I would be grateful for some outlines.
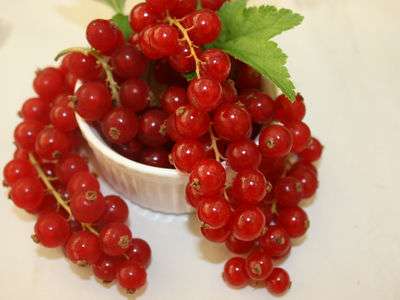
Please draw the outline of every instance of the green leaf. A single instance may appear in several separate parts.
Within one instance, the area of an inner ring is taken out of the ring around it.
[[[183,75],[187,81],[190,81],[194,79],[195,77],[196,79],[197,74],[196,76],[196,72],[189,72],[191,73],[187,73],[183,74]]]
[[[124,35],[125,39],[127,39],[131,36],[133,32],[129,23],[129,20],[128,16],[118,13],[119,14],[114,15],[112,19],[113,23],[121,30]]]
[[[275,36],[300,24],[304,20],[302,16],[287,9],[279,9],[273,6],[246,7],[247,0],[234,0],[225,3],[223,7],[218,12],[223,24],[219,39],[209,46],[221,49],[225,51],[234,57],[251,66],[278,86],[293,102],[295,98],[295,88],[290,78],[286,65],[287,57],[275,42],[269,40]]]
[[[126,0],[104,0],[112,9],[113,7],[114,12],[118,14],[123,14],[124,10],[124,8]]]

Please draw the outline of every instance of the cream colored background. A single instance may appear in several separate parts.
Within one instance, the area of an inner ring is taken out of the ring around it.
[[[294,0],[290,1],[273,1],[295,9],[305,15],[305,22],[301,27],[280,37],[281,45],[290,56],[289,67],[299,89],[305,96],[308,107],[307,121],[326,146],[320,170],[321,185],[315,201],[307,210],[311,219],[311,228],[301,246],[293,248],[293,253],[284,265],[290,272],[294,282],[291,291],[284,299],[328,299],[400,300],[400,195],[399,191],[400,99],[399,95],[400,43],[400,3],[395,0],[378,1],[344,0]],[[1,169],[13,154],[12,131],[18,121],[16,113],[24,99],[32,95],[31,82],[35,68],[49,64],[57,51],[63,48],[84,43],[84,27],[90,19],[97,17],[110,17],[111,11],[98,1],[82,0],[0,0],[0,104],[0,163]],[[210,244],[199,238],[195,224],[183,217],[177,218],[163,217],[131,206],[131,223],[134,233],[149,240],[153,248],[154,258],[149,273],[149,284],[145,293],[137,295],[137,299],[169,300],[274,299],[265,290],[248,288],[238,291],[227,288],[220,277],[225,253],[221,247]],[[96,282],[91,273],[69,264],[58,251],[39,248],[29,239],[33,224],[31,217],[15,208],[6,199],[6,192],[3,188],[0,204],[0,299],[14,300],[25,299],[58,300],[81,299],[126,299],[116,287],[106,288]]]

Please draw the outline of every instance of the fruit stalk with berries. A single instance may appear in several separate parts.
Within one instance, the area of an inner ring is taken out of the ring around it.
[[[66,257],[80,266],[90,265],[98,278],[106,282],[118,281],[127,291],[133,292],[145,285],[151,250],[145,241],[134,237],[127,226],[128,206],[118,195],[103,196],[96,176],[91,172],[81,150],[84,145],[75,116],[75,112],[97,130],[109,147],[121,155],[144,164],[160,168],[174,168],[188,175],[186,199],[196,212],[205,238],[212,242],[223,243],[235,256],[226,261],[222,276],[228,284],[238,287],[261,281],[272,294],[283,294],[292,284],[285,269],[276,267],[275,262],[289,255],[292,247],[291,239],[303,236],[309,227],[308,216],[301,206],[303,200],[313,196],[318,186],[317,170],[313,164],[321,158],[322,146],[303,120],[306,112],[304,98],[296,92],[285,65],[287,57],[270,38],[301,23],[302,17],[289,10],[266,6],[248,9],[246,0],[202,0],[199,7],[196,0],[148,0],[133,7],[129,17],[122,15],[122,1],[109,1],[118,14],[111,20],[95,19],[86,27],[86,37],[90,47],[72,47],[60,52],[55,59],[62,61],[57,67],[48,67],[37,72],[33,85],[37,97],[26,100],[19,113],[23,120],[15,129],[14,136],[17,149],[12,160],[4,168],[5,183],[10,187],[10,196],[16,206],[38,216],[32,239],[46,247],[63,247]],[[283,92],[277,98],[264,92],[263,83],[267,79]]]

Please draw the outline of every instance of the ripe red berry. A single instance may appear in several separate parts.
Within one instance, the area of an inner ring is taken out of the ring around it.
[[[72,213],[76,220],[82,223],[93,223],[100,219],[105,210],[105,201],[103,197],[100,192],[87,190],[88,191],[83,191],[79,193],[74,194],[70,199],[70,205]]]
[[[172,160],[176,168],[184,172],[190,173],[192,170],[195,164],[206,157],[205,149],[203,144],[195,140],[183,140],[176,143],[173,148],[171,153],[172,155]]]
[[[25,178],[18,179],[12,186],[10,194],[11,198],[16,206],[24,209],[28,211],[33,211],[40,206],[43,200],[45,191],[42,182],[38,178],[34,177],[23,177]]]
[[[293,177],[283,177],[278,180],[274,187],[274,196],[279,206],[297,206],[301,199],[303,195],[303,188],[301,182],[297,179]]]
[[[37,174],[34,168],[30,162],[26,160],[22,159],[15,159],[9,162],[8,162],[6,166],[4,167],[3,172],[4,179],[6,183],[7,184],[11,186],[12,185],[18,180],[22,178],[29,177],[33,177]]]
[[[235,213],[233,219],[233,233],[234,237],[240,240],[245,241],[252,241],[256,239],[261,235],[266,223],[265,217],[263,213],[259,208],[255,207],[256,208],[249,208]]]
[[[221,83],[222,89],[222,98],[221,103],[232,103],[236,101],[237,95],[237,90],[236,90],[234,81],[230,79],[227,80]]]
[[[152,47],[162,56],[170,56],[178,53],[179,45],[178,41],[179,37],[178,30],[174,26],[165,24],[157,24],[159,25],[154,25],[154,27],[151,35],[149,36]]]
[[[291,150],[293,143],[293,139],[292,135],[289,130],[285,127],[280,125],[270,125],[270,126],[263,128],[260,134],[259,141],[259,147],[261,151],[263,156],[273,158],[282,157],[287,155]]]
[[[119,145],[112,145],[112,148],[121,155],[132,160],[138,160],[141,152],[143,148],[143,145],[138,141],[134,139],[129,142],[130,143]]]
[[[104,138],[109,142],[115,144],[124,144],[129,142],[135,137],[138,132],[139,127],[139,123],[137,118],[134,112],[126,108],[116,107],[107,114],[104,118],[101,123],[101,128]]]
[[[261,248],[272,257],[280,257],[288,252],[291,248],[291,244],[290,237],[286,231],[283,227],[276,225],[268,227],[268,228],[264,235],[259,238],[258,242]]]
[[[225,184],[226,176],[225,170],[223,166],[218,162],[212,159],[204,159],[196,164],[191,172],[189,181],[192,186],[202,195],[211,195],[215,194],[223,188]]]
[[[177,109],[175,113],[175,122],[176,128],[179,134],[186,138],[196,139],[203,135],[208,131],[209,127],[210,121],[209,117],[207,113],[199,110],[189,105],[185,105]]]
[[[197,0],[177,0],[176,3],[173,8],[170,9],[170,14],[175,17],[177,18],[181,18],[195,11],[196,10]]]
[[[110,223],[103,228],[100,233],[99,239],[100,239],[102,249],[107,255],[112,256],[119,256],[125,253],[128,249],[130,245],[132,238],[132,234],[129,228],[125,224],[121,223]]]
[[[36,121],[44,123],[47,123],[49,119],[49,103],[45,101],[40,98],[31,98],[27,100],[26,100],[23,105],[20,112],[23,119],[27,121]]]
[[[221,82],[225,81],[228,77],[230,73],[231,68],[231,64],[229,56],[222,51],[218,49],[208,49],[201,54],[199,58],[202,61],[200,73],[202,77],[209,78]]]
[[[71,145],[70,140],[68,136],[62,132],[56,129],[51,127],[47,127],[42,130],[37,136],[35,146],[35,151],[40,157],[44,159],[51,160],[58,159],[66,155],[71,149]]]
[[[67,221],[64,217],[59,214],[55,212],[49,212],[47,213],[41,214],[38,218],[34,228],[35,233],[34,238],[41,244],[46,247],[51,248],[62,246],[66,243],[70,235],[70,227]]]
[[[139,121],[139,125],[138,138],[144,145],[152,147],[159,147],[165,144],[168,140],[166,124],[166,121],[168,117],[167,113],[159,109],[152,109],[147,111],[140,117]]]
[[[65,254],[72,262],[82,266],[95,264],[100,258],[102,254],[98,237],[92,233],[85,231],[79,231],[73,233],[67,242],[65,249]]]
[[[156,23],[159,16],[156,13],[147,3],[140,3],[133,7],[131,11],[130,16],[130,25],[134,32],[141,32],[144,28],[148,26],[153,25]]]
[[[193,42],[197,45],[202,45],[210,43],[214,41],[219,35],[221,28],[221,22],[218,16],[214,11],[207,9],[201,9],[186,17],[184,21],[184,25],[186,28],[190,28],[189,35]]]
[[[212,10],[217,10],[227,1],[225,0],[201,0],[201,4],[203,8],[211,9]]]
[[[268,291],[273,294],[278,295],[280,295],[284,293],[290,288],[291,284],[290,278],[289,275],[284,269],[280,268],[274,268],[271,273],[269,277],[265,280],[265,284]]]
[[[250,278],[257,281],[265,280],[271,273],[273,268],[272,260],[270,256],[264,251],[260,249],[257,249],[250,253],[246,260],[246,271]]]
[[[67,156],[66,156],[59,161],[55,166],[55,173],[58,179],[64,183],[66,185],[73,175],[79,172],[84,171],[88,171],[89,169],[86,160],[80,156],[75,154],[71,154]]]
[[[243,258],[239,257],[234,257],[230,259],[225,263],[223,276],[226,282],[231,285],[235,287],[242,287],[246,285],[249,281],[250,279],[248,275],[247,274],[245,266],[247,261]]]
[[[317,175],[312,169],[308,169],[304,167],[300,168],[297,168],[289,171],[288,175],[294,177],[300,181],[302,185],[302,191],[303,189],[302,198],[308,198],[312,197],[315,193],[318,187],[318,182]]]
[[[53,67],[49,67],[42,70],[38,71],[34,80],[33,85],[35,92],[44,100],[51,101],[57,96],[61,94],[64,90],[64,75],[61,71]]]
[[[78,125],[75,117],[75,113],[73,108],[65,105],[59,105],[53,107],[50,112],[50,118],[51,122],[54,126],[54,127],[63,132],[69,132],[74,130],[78,128]]]
[[[98,79],[102,71],[97,62],[95,58],[91,55],[86,55],[82,53],[78,52],[73,52],[68,54],[68,58],[67,62],[67,66],[68,72],[72,74],[76,77],[82,80],[93,80]]]
[[[252,120],[257,123],[262,124],[268,123],[272,119],[274,111],[274,101],[267,95],[263,93],[259,92],[252,92],[247,94],[241,95],[238,100],[243,103],[246,107],[251,116]]]
[[[99,183],[95,176],[93,176],[90,172],[86,171],[81,171],[76,173],[72,176],[68,182],[67,187],[68,194],[71,196],[80,193],[84,191],[99,191],[100,187]]]
[[[148,62],[144,55],[138,50],[132,46],[128,45],[124,45],[116,50],[111,57],[111,65],[115,74],[121,78],[127,79],[130,78],[135,78],[139,77],[143,75],[147,68]]]
[[[139,44],[140,48],[145,56],[150,59],[153,60],[159,59],[163,57],[163,55],[160,51],[155,48],[151,40],[154,34],[155,25],[151,25],[153,26],[146,27],[143,31],[140,32],[139,39]]]
[[[230,143],[227,148],[226,153],[227,160],[230,166],[236,171],[251,169],[257,169],[261,162],[261,154],[256,144],[252,141],[247,139],[243,139]]]
[[[142,111],[149,105],[150,101],[150,88],[144,80],[136,78],[132,78],[122,83],[120,87],[120,92],[119,92],[121,104],[126,107],[133,110],[134,112],[138,112]]]
[[[239,66],[237,71],[236,86],[239,90],[254,89],[259,89],[261,88],[262,78],[261,74],[248,65],[241,63]]]
[[[76,95],[77,100],[76,109],[80,116],[87,121],[97,121],[101,120],[104,115],[111,109],[112,103],[112,98],[107,86],[101,82],[87,82],[82,85],[77,92]]]
[[[133,260],[128,260],[122,264],[117,273],[117,278],[119,285],[123,288],[127,289],[128,293],[134,293],[138,289],[144,286],[146,283],[147,274],[143,267],[142,267],[137,263]]]
[[[215,243],[224,243],[227,239],[231,233],[232,231],[229,225],[220,228],[214,229],[216,228],[211,228],[206,225],[202,225],[204,226],[201,226],[201,232],[204,237],[208,240]]]
[[[156,147],[158,148],[147,148],[143,149],[140,155],[140,162],[147,165],[155,167],[164,168],[170,168],[171,166],[170,162],[169,161],[169,153],[165,148],[161,147]]]
[[[251,251],[253,248],[255,244],[253,241],[242,241],[236,238],[232,235],[226,240],[225,244],[228,249],[233,253],[238,254],[245,254]]]
[[[235,141],[243,139],[249,138],[252,130],[251,118],[248,112],[237,104],[226,103],[221,105],[215,112],[213,119],[215,131],[218,137],[230,141]]]
[[[34,150],[36,139],[39,133],[43,129],[44,125],[42,123],[35,121],[25,121],[18,124],[14,131],[14,138],[17,145],[22,148],[26,150]]]
[[[319,141],[319,140],[313,137],[308,143],[302,152],[299,153],[299,158],[303,161],[309,162],[313,162],[319,160],[322,154],[323,147]]]
[[[231,216],[231,210],[230,206],[223,198],[219,197],[208,197],[202,199],[199,203],[197,207],[197,215],[200,221],[203,222],[208,226],[215,229],[223,227],[228,224]]]
[[[301,152],[310,144],[311,138],[311,131],[309,127],[304,123],[300,121],[296,121],[288,123],[287,122],[286,127],[291,131],[293,138],[293,143],[292,152],[296,153],[300,153]]]
[[[114,257],[108,256],[103,254],[97,261],[96,263],[92,265],[92,270],[96,277],[106,283],[112,282],[116,279],[116,275],[120,266],[124,263],[124,258],[120,257]]]
[[[176,109],[186,104],[187,104],[187,98],[185,89],[182,88],[177,86],[170,86],[163,94],[160,100],[163,110],[169,113],[175,113]]]
[[[235,195],[235,198],[243,202],[256,204],[264,199],[266,195],[272,188],[270,183],[266,181],[265,177],[260,171],[256,170],[247,169],[238,172],[233,182],[232,187],[232,191]]]
[[[284,207],[279,209],[278,216],[278,224],[284,228],[291,238],[296,238],[301,236],[305,234],[305,233],[309,227],[309,223],[308,216],[302,208],[298,207]]]
[[[203,78],[198,79],[194,79],[190,82],[187,93],[188,99],[191,104],[196,108],[203,111],[211,111],[215,109],[220,103],[222,98],[222,88],[218,81],[211,79]]]
[[[304,103],[303,98],[299,93],[293,103],[284,95],[279,95],[275,101],[275,118],[282,121],[300,121],[305,117],[306,109]]]
[[[126,254],[129,258],[129,259],[134,261],[142,267],[147,268],[150,263],[151,257],[151,249],[147,242],[143,240],[138,238],[134,238],[131,242],[130,246]]]
[[[200,195],[193,186],[189,184],[186,185],[185,193],[188,204],[195,208],[197,208],[198,205],[202,198],[201,193]]]
[[[122,33],[111,21],[107,20],[100,19],[96,19],[89,23],[86,30],[86,37],[88,41],[91,46],[104,54],[110,54],[119,46],[123,39]]]
[[[195,70],[195,61],[191,53],[191,51],[189,45],[185,42],[181,42],[178,46],[177,52],[173,55],[168,57],[168,61],[171,67],[176,71],[182,73],[186,73],[191,72]],[[195,51],[197,55],[201,53],[200,52],[197,48]]]
[[[177,0],[146,0],[146,2],[152,9],[158,13],[163,13],[168,10],[170,10],[174,8],[177,2]]]
[[[118,222],[119,223],[123,223],[127,220],[129,212],[128,207],[126,203],[121,197],[114,195],[110,195],[105,197],[104,196],[105,204],[105,209],[100,219],[97,223],[98,225],[103,226],[107,224],[112,223]]]

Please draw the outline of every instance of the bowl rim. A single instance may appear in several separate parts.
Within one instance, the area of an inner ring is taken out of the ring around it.
[[[160,177],[173,178],[179,179],[183,174],[176,169],[158,168],[160,167],[149,166],[129,159],[121,155],[115,151],[101,140],[99,136],[94,133],[94,128],[87,123],[84,119],[80,117],[78,113],[75,113],[78,125],[81,130],[84,137],[91,146],[95,148],[115,163],[124,167],[137,171],[141,173]]]

